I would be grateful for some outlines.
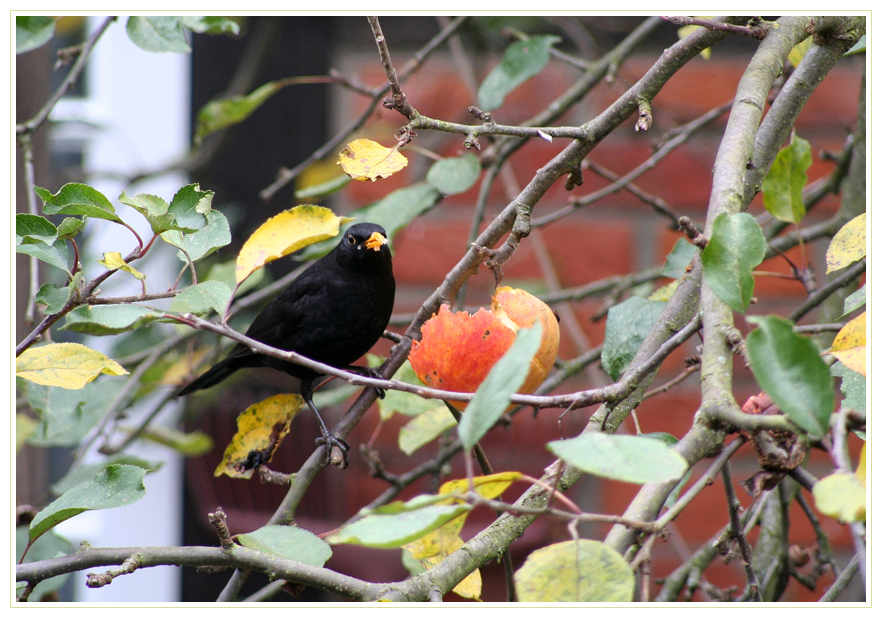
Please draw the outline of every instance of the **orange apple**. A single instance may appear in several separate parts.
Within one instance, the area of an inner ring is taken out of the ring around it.
[[[545,303],[523,290],[500,286],[493,297],[490,310],[481,308],[474,314],[463,312],[452,313],[447,305],[442,305],[437,313],[422,326],[422,341],[414,341],[409,359],[416,375],[428,387],[460,392],[474,392],[495,364],[512,345],[520,328],[533,326],[538,320],[543,327],[543,337],[539,349],[532,360],[530,371],[518,393],[527,394],[534,392],[549,373],[557,356],[560,337],[558,321],[554,313]],[[450,401],[452,405],[461,410],[465,409],[467,402]]]

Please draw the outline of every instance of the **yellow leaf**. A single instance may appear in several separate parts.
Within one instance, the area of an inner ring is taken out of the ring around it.
[[[680,283],[680,279],[677,279],[656,289],[651,295],[647,297],[647,300],[654,301],[668,301]]]
[[[520,479],[523,475],[519,472],[502,472],[474,478],[473,480],[476,492],[483,497],[487,499],[492,499],[497,497],[503,493],[510,485],[514,481]],[[468,483],[468,479],[457,479],[443,484],[438,491],[439,495],[448,494],[461,494],[467,492],[469,487]]]
[[[103,261],[102,259],[97,262],[109,270],[122,270],[129,273],[139,280],[145,279],[145,275],[126,263],[119,252],[105,252]]]
[[[410,552],[426,569],[430,569],[444,560],[448,556],[461,547],[465,543],[457,536],[442,550],[438,553],[428,556],[422,557],[413,552],[412,546],[417,545],[419,542],[404,545],[404,549]],[[482,589],[482,580],[479,569],[476,569],[468,575],[453,588],[453,592],[464,598],[470,599],[479,600]]]
[[[678,29],[677,34],[678,34],[678,38],[683,39],[694,31],[700,29],[704,29],[700,26],[694,25],[687,25],[689,26],[684,26]],[[711,51],[710,47],[703,49],[700,53],[701,57],[705,59],[705,60],[709,60],[711,55]],[[710,17],[703,17],[706,19],[710,19]]]
[[[788,55],[788,59],[793,66],[794,67],[798,66],[805,54],[806,54],[812,43],[812,37],[809,36],[800,43],[792,48]]]
[[[123,375],[128,373],[121,365],[103,354],[84,345],[73,343],[58,343],[30,348],[16,358],[16,375],[35,383],[47,386],[55,386],[73,390],[82,388],[102,373],[113,375]]]
[[[846,367],[866,376],[866,311],[846,324],[837,335],[833,342],[831,349],[831,354],[841,361]]]
[[[237,285],[243,281],[252,273],[266,264],[307,246],[335,236],[339,233],[340,225],[352,219],[336,216],[330,209],[319,206],[301,205],[290,209],[271,218],[258,228],[244,244],[237,258],[236,267],[236,281]]]
[[[442,555],[446,556],[451,552],[450,547],[456,545],[467,515],[464,513],[425,535],[425,536],[405,546],[413,555],[417,559],[422,560],[433,556]],[[474,478],[475,489],[478,494],[487,499],[493,499],[502,494],[514,480],[522,478],[521,472],[502,472],[495,474]],[[468,479],[458,479],[443,484],[439,490],[438,496],[450,494],[450,498],[438,502],[438,504],[452,504],[460,500],[452,496],[468,492]]]
[[[430,532],[423,537],[417,540],[402,546],[409,550],[415,559],[422,560],[439,555],[445,555],[450,554],[448,550],[451,546],[456,544],[467,514],[463,514],[446,523],[442,526]]]
[[[532,603],[543,602],[627,602],[633,599],[635,576],[629,565],[615,550],[598,541],[579,539],[550,545],[536,550],[529,555],[523,565],[515,574],[515,583],[519,601]]]
[[[813,494],[817,508],[825,514],[838,520],[850,523],[866,520],[866,488],[855,473],[834,473],[818,481],[811,490]]]
[[[255,468],[270,461],[276,449],[290,429],[290,422],[304,404],[302,396],[293,394],[278,394],[251,406],[239,415],[237,422],[238,430],[226,449],[222,460],[215,471],[214,476],[225,474],[233,478],[250,478]]]
[[[834,236],[830,243],[826,256],[827,273],[841,269],[866,256],[866,212],[856,217],[843,226]]]
[[[348,144],[347,148],[340,153],[338,162],[345,172],[354,179],[364,181],[369,179],[374,182],[377,178],[386,178],[406,167],[408,163],[407,159],[395,149],[387,148],[378,143],[368,139],[356,139]]]
[[[167,366],[163,370],[161,376],[157,381],[159,384],[179,386],[183,382],[188,379],[192,379],[194,368],[199,367],[209,354],[214,352],[213,348],[208,347],[198,349],[191,354],[183,355],[175,359]]]
[[[860,453],[859,460],[859,464],[855,472],[856,477],[861,484],[866,488],[866,442],[864,442]]]

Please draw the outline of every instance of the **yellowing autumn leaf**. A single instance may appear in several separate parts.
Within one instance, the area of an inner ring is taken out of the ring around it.
[[[866,441],[862,446],[859,458],[859,464],[855,472],[856,477],[861,484],[866,488]]]
[[[680,283],[680,279],[677,279],[656,289],[651,295],[647,297],[647,300],[652,301],[662,301],[667,302],[676,290]]]
[[[495,498],[502,494],[510,485],[514,481],[520,479],[523,475],[519,472],[502,472],[474,478],[475,491],[484,498],[489,499]],[[467,492],[469,488],[468,479],[457,479],[444,483],[439,489],[438,495],[451,494],[461,494]]]
[[[129,273],[137,279],[141,280],[145,279],[145,275],[126,263],[119,252],[104,252],[104,260],[100,260],[97,262],[109,270],[122,270]]]
[[[832,518],[850,523],[866,520],[866,488],[854,473],[834,473],[820,480],[814,486],[812,491],[818,510]]]
[[[387,148],[378,143],[368,139],[356,139],[349,143],[346,149],[339,154],[338,162],[345,172],[354,179],[364,181],[369,180],[374,181],[378,178],[386,178],[406,167],[408,163],[407,159],[395,149]]]
[[[465,521],[467,512],[456,517],[417,540],[403,546],[413,557],[421,562],[428,569],[440,562],[454,551],[464,544],[459,535]],[[518,472],[503,472],[495,474],[474,478],[475,492],[487,499],[496,498],[508,488],[512,482],[521,478],[522,474]],[[481,592],[481,582],[480,573],[476,570],[454,588],[454,592],[465,598],[478,599]],[[439,496],[461,494],[469,490],[468,479],[457,479],[443,484],[439,490]],[[460,500],[453,497],[438,502],[438,504],[451,504]]]
[[[456,536],[447,544],[431,555],[417,555],[420,550],[418,541],[404,546],[405,549],[427,569],[434,567],[463,545],[462,539]],[[477,568],[467,576],[453,588],[453,592],[462,597],[468,599],[480,600],[482,589],[482,580],[480,572]]]
[[[788,59],[793,66],[794,67],[798,66],[804,56],[812,45],[812,37],[810,36],[792,48],[788,55]]]
[[[856,217],[843,226],[834,236],[827,251],[826,260],[828,273],[841,269],[866,256],[866,212]]]
[[[252,273],[266,264],[312,244],[337,236],[341,224],[350,221],[350,218],[336,216],[329,208],[310,205],[299,205],[271,218],[258,228],[244,244],[237,258],[236,265],[236,280],[237,286]]]
[[[696,30],[703,29],[703,27],[695,25],[687,25],[677,29],[678,39],[683,39],[694,31]],[[711,50],[709,47],[704,49],[700,53],[701,57],[709,61],[711,54]],[[712,19],[712,16],[697,16],[703,19]]]
[[[290,429],[290,422],[304,404],[302,396],[293,394],[278,394],[251,406],[239,415],[237,422],[238,429],[225,451],[224,455],[214,474],[216,477],[225,474],[233,478],[250,478],[257,467],[270,461],[276,449]]]
[[[857,521],[866,521],[866,456],[867,442],[862,445],[858,466],[854,473],[836,473],[822,479],[815,484],[812,491],[817,506],[820,511],[833,518],[851,523]]]
[[[515,585],[519,601],[532,603],[547,602],[572,602],[587,603],[610,602],[627,602],[633,599],[635,576],[628,563],[613,549],[598,541],[583,539],[567,541],[540,548],[529,555],[523,565],[515,574]]]
[[[866,311],[846,324],[836,336],[831,347],[831,354],[841,361],[846,367],[866,376]]]
[[[41,385],[59,387],[73,390],[82,388],[102,373],[113,375],[123,375],[128,373],[121,365],[99,352],[81,344],[71,343],[58,343],[29,348],[16,358],[16,376]]]

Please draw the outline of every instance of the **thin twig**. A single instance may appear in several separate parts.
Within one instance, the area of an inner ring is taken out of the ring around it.
[[[73,86],[85,68],[93,47],[106,30],[118,17],[112,16],[104,19],[92,34],[83,44],[77,60],[74,64],[65,78],[43,107],[29,120],[15,126],[17,134],[32,133],[46,121],[52,110],[58,102]]]
[[[859,560],[857,555],[855,555],[835,581],[819,600],[819,602],[831,602],[836,600],[845,590],[855,575],[859,570]]]
[[[721,470],[727,501],[731,533],[739,546],[742,562],[745,568],[749,592],[748,597],[751,601],[758,602],[762,600],[760,588],[751,561],[751,547],[744,535],[741,526],[739,514],[741,507],[738,502],[731,476],[727,460]]]

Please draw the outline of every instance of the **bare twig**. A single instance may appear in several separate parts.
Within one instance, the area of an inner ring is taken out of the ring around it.
[[[721,469],[727,500],[731,534],[737,542],[739,547],[742,562],[745,568],[749,593],[748,598],[752,601],[758,602],[762,601],[761,591],[751,561],[751,548],[742,531],[739,514],[741,509],[736,496],[729,469],[728,460]]]

